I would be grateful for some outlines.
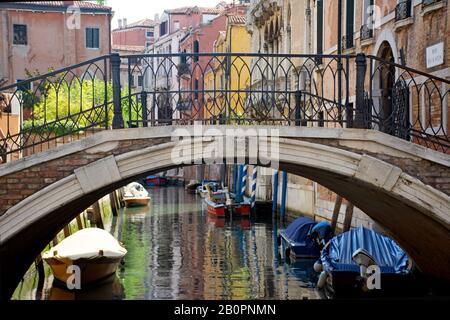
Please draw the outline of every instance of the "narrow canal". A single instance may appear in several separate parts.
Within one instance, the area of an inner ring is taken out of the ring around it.
[[[14,299],[192,299],[316,299],[321,297],[315,287],[317,276],[313,269],[314,260],[306,260],[293,263],[285,263],[279,256],[276,237],[277,230],[280,226],[273,222],[270,215],[256,213],[256,217],[252,219],[228,220],[211,217],[202,208],[202,202],[200,197],[186,193],[183,187],[150,188],[151,203],[148,207],[128,208],[122,209],[119,215],[105,222],[105,228],[124,244],[128,252],[117,273],[114,281],[76,294],[51,286],[51,273],[46,265],[46,279],[42,296],[36,289],[38,282],[36,273],[30,272],[16,290]]]

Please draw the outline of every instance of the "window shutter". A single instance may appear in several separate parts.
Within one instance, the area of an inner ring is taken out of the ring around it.
[[[322,54],[323,52],[323,0],[318,0],[317,3],[317,54]]]
[[[96,28],[91,29],[93,30],[93,47],[95,48],[99,48],[99,30],[100,29]]]
[[[87,48],[91,48],[92,46],[92,29],[90,28],[86,28],[86,46]]]

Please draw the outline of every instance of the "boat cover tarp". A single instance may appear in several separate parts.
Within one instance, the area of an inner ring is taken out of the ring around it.
[[[66,238],[48,251],[43,254],[43,259],[52,258],[58,258],[75,260],[83,258],[92,259],[100,257],[100,250],[103,250],[103,257],[112,258],[122,257],[128,252],[125,248],[121,246],[117,240],[108,232],[102,229],[96,228],[85,228]]]
[[[321,259],[323,264],[324,270],[329,272],[334,271],[348,271],[359,272],[360,268],[352,259],[353,252],[361,248],[367,250],[380,268],[382,273],[396,273],[407,272],[408,268],[408,256],[398,245],[395,241],[374,231],[361,227],[351,230],[333,238],[330,242],[329,247],[321,252]]]
[[[133,182],[124,187],[124,197],[129,197],[144,198],[148,198],[149,196],[149,194],[147,190],[140,184],[136,182]]]
[[[309,218],[305,217],[300,217],[296,219],[284,230],[284,234],[290,241],[295,242],[305,242],[306,239],[311,228],[311,226],[316,224],[316,222]]]

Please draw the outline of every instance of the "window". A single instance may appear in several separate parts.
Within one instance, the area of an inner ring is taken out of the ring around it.
[[[143,84],[143,76],[138,76],[138,86],[142,86]]]
[[[154,36],[154,32],[152,31],[147,31],[146,33],[146,37],[149,38],[153,38]]]
[[[199,41],[197,40],[195,40],[193,44],[193,48],[194,54],[198,54],[199,52]],[[199,59],[198,55],[195,55],[194,57],[194,61],[197,62],[199,61]]]
[[[22,24],[14,24],[13,27],[13,44],[18,45],[27,45],[27,26]]]
[[[365,25],[372,26],[374,22],[373,19],[373,15],[374,7],[373,9],[374,1],[375,0],[362,0],[364,1],[363,10],[363,17],[362,25]]]
[[[168,32],[167,27],[167,21],[165,21],[161,23],[160,26],[160,37],[161,37],[167,33]]]
[[[354,32],[354,0],[346,0],[345,17],[345,35],[343,41],[343,48],[346,49],[352,48],[354,46],[353,42]]]
[[[323,0],[318,0],[317,3],[317,40],[316,38],[317,44],[317,54],[322,54],[323,52]]]
[[[131,75],[129,78],[129,83],[131,87],[135,87],[135,82],[134,75]]]
[[[91,48],[98,49],[99,47],[99,28],[86,28],[86,48]]]

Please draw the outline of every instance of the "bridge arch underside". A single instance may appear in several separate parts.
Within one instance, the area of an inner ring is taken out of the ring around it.
[[[449,197],[403,172],[398,167],[368,156],[314,143],[281,138],[279,142],[279,169],[313,180],[346,198],[362,210],[376,222],[404,248],[424,273],[432,278],[450,281],[450,218]],[[128,183],[146,175],[159,172],[173,168],[191,165],[203,156],[195,154],[191,162],[183,164],[173,164],[172,153],[174,142],[166,142],[159,145],[108,157],[82,167],[75,173],[45,188],[14,206],[0,220],[0,232],[1,238],[0,260],[1,290],[2,298],[9,298],[26,270],[33,260],[64,226],[99,198]],[[90,186],[82,186],[83,174],[95,171],[98,175]],[[259,156],[259,166],[267,166],[268,160],[277,160]],[[194,142],[184,144],[186,148],[192,149]]]

